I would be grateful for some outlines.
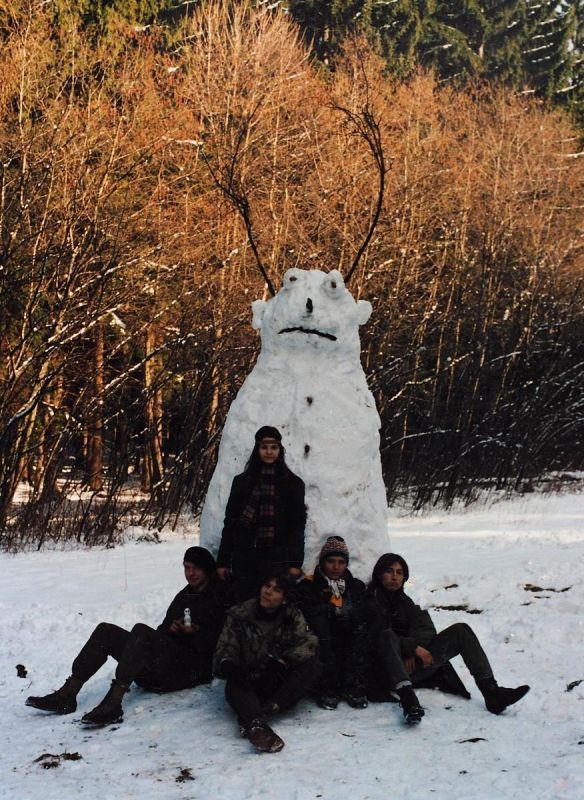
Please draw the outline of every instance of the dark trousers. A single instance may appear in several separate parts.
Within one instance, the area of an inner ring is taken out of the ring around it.
[[[476,682],[492,678],[493,674],[489,661],[474,631],[465,623],[455,623],[434,636],[426,649],[433,655],[433,664],[427,668],[422,667],[417,659],[418,666],[411,675],[406,672],[401,653],[399,638],[392,629],[386,629],[381,632],[377,644],[377,671],[383,679],[383,684],[392,691],[400,682],[409,681],[414,685],[426,679],[443,666],[455,656],[460,655]]]
[[[343,626],[336,630],[331,630],[332,626],[327,622],[316,619],[314,623],[310,621],[311,626],[319,641],[319,657],[323,668],[318,690],[320,694],[340,696],[344,691],[348,691],[360,693],[364,691],[365,675],[365,658],[367,641],[366,632],[363,626],[356,624],[352,625],[348,624]]]
[[[141,623],[136,624],[130,631],[109,623],[99,623],[73,662],[71,674],[84,683],[99,670],[110,655],[118,662],[115,677],[122,684],[129,685],[134,681],[146,688],[168,691],[189,687],[210,680],[211,656],[198,656],[187,651],[178,641]]]
[[[245,724],[263,716],[263,707],[268,704],[276,703],[282,711],[289,709],[308,693],[314,684],[320,672],[320,664],[316,658],[312,658],[287,669],[282,679],[278,681],[266,681],[261,678],[252,682],[249,686],[240,686],[236,681],[228,680],[225,687],[225,694],[227,701],[236,713],[240,721]]]

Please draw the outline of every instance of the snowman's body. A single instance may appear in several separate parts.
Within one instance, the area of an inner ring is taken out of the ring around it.
[[[377,557],[389,549],[386,496],[379,455],[379,434],[380,420],[360,362],[359,326],[367,321],[372,310],[369,302],[353,300],[339,272],[291,270],[286,273],[281,291],[271,300],[253,302],[253,326],[261,330],[262,347],[257,361],[230,408],[223,431],[217,465],[211,481],[201,517],[201,544],[216,553],[219,545],[226,506],[233,477],[242,471],[253,447],[255,430],[266,424],[280,429],[289,467],[305,481],[307,513],[305,569],[312,570],[322,543],[332,533],[343,536],[349,546],[352,564],[366,577]]]

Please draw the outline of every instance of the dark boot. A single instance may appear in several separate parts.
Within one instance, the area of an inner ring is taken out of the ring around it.
[[[360,687],[354,687],[343,690],[342,699],[353,708],[358,709],[365,709],[368,705],[368,700],[364,689]]]
[[[267,717],[272,716],[280,712],[280,707],[278,703],[271,701],[273,702],[269,702],[262,706],[262,715]]]
[[[477,681],[477,685],[484,697],[487,710],[491,713],[496,714],[500,714],[509,706],[517,702],[525,696],[530,689],[530,685],[521,685],[515,688],[507,688],[499,686],[494,678],[483,681]]]
[[[246,735],[252,745],[258,750],[262,752],[280,752],[284,746],[284,742],[272,729],[264,720],[257,719],[246,725]]]
[[[98,726],[102,726],[123,722],[122,700],[129,687],[118,682],[114,679],[111,684],[110,688],[104,698],[94,709],[85,714],[82,718],[81,723]]]
[[[326,710],[335,710],[338,706],[339,698],[336,694],[332,693],[325,692],[317,695],[317,704],[322,708]]]
[[[61,688],[45,696],[38,697],[30,696],[25,702],[26,705],[45,711],[63,715],[75,712],[77,707],[76,698],[78,693],[83,685],[83,682],[73,676],[69,676]]]
[[[417,697],[411,685],[400,688],[396,690],[403,713],[405,721],[411,725],[419,723],[424,715],[424,710],[421,706]]]

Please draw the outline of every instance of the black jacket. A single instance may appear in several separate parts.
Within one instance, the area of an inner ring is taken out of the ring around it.
[[[179,592],[172,601],[161,624],[157,628],[158,632],[167,633],[176,642],[193,654],[203,654],[212,656],[215,646],[223,625],[225,612],[225,603],[220,591],[220,587],[216,587],[214,582],[210,582],[202,591],[196,592],[188,585]],[[173,621],[184,618],[184,609],[189,607],[193,626],[201,626],[192,634],[170,633],[170,627]]]
[[[414,656],[417,645],[428,648],[437,632],[429,612],[417,605],[402,589],[396,592],[389,592],[371,583],[367,589],[367,614],[370,633],[370,662],[376,660],[375,643],[381,630],[391,628],[399,638],[402,658]],[[471,698],[469,693],[451,664],[447,663],[434,670],[428,670],[428,676],[415,681],[416,687],[437,688],[445,692]],[[374,670],[368,670],[368,694],[371,699],[386,699],[383,695],[385,691],[373,676]]]
[[[320,636],[320,632],[325,631],[333,637],[341,637],[364,623],[366,611],[365,600],[365,586],[363,582],[353,576],[350,571],[346,570],[344,577],[346,585],[342,606],[337,608],[330,602],[332,593],[328,583],[324,576],[316,569],[314,575],[304,578],[298,585],[295,599],[302,611],[308,624]]]
[[[332,687],[340,681],[346,687],[362,687],[364,680],[365,669],[366,621],[365,585],[347,570],[344,576],[346,584],[342,606],[337,607],[330,602],[332,593],[328,583],[318,568],[313,575],[302,580],[298,585],[295,599],[303,613],[308,624],[318,637],[319,643],[319,658],[324,668],[322,680],[323,685],[328,684]]]
[[[303,480],[288,471],[275,477],[275,532],[274,541],[268,555],[269,561],[277,570],[283,570],[289,567],[301,568],[304,560],[304,531],[306,519],[306,510],[304,500],[305,490]],[[230,568],[235,576],[245,574],[256,563],[255,530],[241,524],[241,516],[249,501],[257,479],[248,473],[243,473],[234,477],[226,509],[224,525],[217,560],[217,566]]]
[[[413,602],[402,589],[396,592],[389,592],[371,584],[367,590],[368,612],[371,629],[374,635],[383,629],[390,628],[400,637],[401,656],[405,658],[413,656],[418,645],[427,648],[431,640],[437,632],[429,613]]]

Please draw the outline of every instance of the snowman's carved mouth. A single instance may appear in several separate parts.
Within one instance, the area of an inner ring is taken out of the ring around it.
[[[285,333],[299,332],[305,334],[310,335],[314,335],[333,341],[337,341],[337,337],[332,334],[320,331],[315,329],[310,329],[299,326],[297,327],[292,327],[283,329],[279,331],[279,335]]]

